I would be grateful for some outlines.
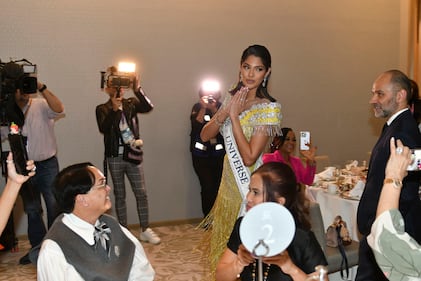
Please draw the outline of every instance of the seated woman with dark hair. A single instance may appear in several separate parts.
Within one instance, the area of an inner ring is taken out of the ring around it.
[[[292,242],[285,251],[275,256],[263,258],[263,275],[266,281],[277,280],[306,280],[309,274],[313,273],[316,265],[327,265],[324,254],[314,234],[310,229],[311,225],[308,219],[308,203],[292,170],[288,165],[276,162],[272,162],[261,165],[252,175],[248,193],[246,209],[249,210],[254,206],[264,202],[276,202],[285,206],[292,214],[294,218],[296,226],[296,231]],[[226,248],[217,266],[216,273],[216,279],[219,281],[235,281],[239,276],[241,281],[247,281],[256,280],[257,273],[257,260],[242,244],[239,233],[239,228],[242,218],[239,218],[236,223],[232,232]]]
[[[302,160],[298,157],[294,156],[296,148],[296,144],[297,140],[294,131],[290,128],[285,127],[281,129],[282,131],[282,136],[275,136],[271,144],[271,153],[267,153],[262,156],[263,163],[272,162],[279,162],[284,163],[290,166],[294,172],[296,176],[299,183],[309,185],[313,184],[314,178],[316,171],[316,165],[315,156],[317,148],[311,145],[311,143],[308,144],[309,150],[300,150],[300,154],[304,157],[306,162],[306,166],[304,166]]]

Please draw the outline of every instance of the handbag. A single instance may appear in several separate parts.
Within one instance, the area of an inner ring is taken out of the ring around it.
[[[346,222],[342,220],[342,217],[338,215],[339,216],[336,216],[333,223],[327,228],[326,235],[326,245],[330,247],[338,247],[339,243],[340,243],[345,246],[346,246],[352,243],[352,238],[350,237],[349,230],[348,230]]]
[[[326,245],[330,247],[337,247],[340,252],[342,256],[340,275],[343,280],[344,278],[343,270],[346,274],[345,278],[348,278],[349,274],[349,270],[348,261],[344,247],[351,244],[352,242],[346,222],[342,220],[342,217],[338,215],[335,218],[333,223],[327,228],[326,235]]]
[[[124,144],[123,156],[123,160],[127,161],[134,164],[139,165],[143,160],[143,151],[139,148],[133,147],[127,144],[125,146]]]

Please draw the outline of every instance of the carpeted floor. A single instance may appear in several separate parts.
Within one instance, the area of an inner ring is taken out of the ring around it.
[[[203,234],[203,230],[195,228],[195,225],[189,224],[181,224],[183,225],[166,226],[156,227],[152,229],[161,237],[162,242],[158,245],[153,245],[141,242],[156,273],[155,281],[206,281],[208,273],[206,265],[206,259],[203,254],[204,250],[199,247]],[[32,265],[19,265],[19,260],[28,250],[30,246],[28,240],[19,240],[19,252],[13,253],[9,251],[5,252],[0,252],[0,281],[7,280],[7,281],[36,280],[36,267]],[[139,229],[131,228],[132,233],[137,237],[139,236]]]

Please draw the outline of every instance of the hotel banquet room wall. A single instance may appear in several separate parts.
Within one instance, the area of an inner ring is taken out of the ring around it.
[[[62,168],[74,162],[89,161],[102,168],[103,152],[102,136],[98,132],[95,119],[95,106],[107,99],[99,88],[100,71],[122,59],[136,62],[143,87],[156,107],[152,113],[141,116],[141,133],[145,146],[144,163],[149,200],[151,222],[159,222],[197,218],[201,216],[199,185],[192,168],[188,147],[190,126],[189,115],[192,104],[196,102],[200,81],[209,76],[219,79],[224,90],[237,79],[240,54],[248,45],[256,43],[266,45],[271,50],[273,71],[270,82],[270,92],[283,104],[283,124],[297,130],[310,130],[319,154],[329,154],[332,163],[339,164],[351,159],[366,160],[368,152],[377,138],[382,122],[374,119],[368,103],[372,81],[382,71],[392,68],[406,69],[402,57],[402,46],[401,7],[405,7],[407,1],[391,0],[350,0],[346,1],[328,0],[265,0],[261,1],[241,0],[209,0],[99,1],[7,0],[2,2],[0,13],[0,58],[4,60],[25,58],[38,65],[38,76],[65,104],[67,116],[56,124],[60,164]],[[19,200],[15,213],[18,234],[26,234],[26,218]],[[133,194],[128,188],[129,223],[137,223]]]

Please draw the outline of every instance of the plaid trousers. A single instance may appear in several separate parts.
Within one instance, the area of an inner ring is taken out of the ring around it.
[[[135,196],[140,225],[143,230],[149,227],[149,216],[147,195],[145,185],[143,166],[143,163],[136,165],[123,160],[121,154],[117,157],[107,157],[107,161],[113,184],[113,188],[115,200],[115,208],[118,219],[121,225],[127,227],[127,208],[126,203],[125,176],[126,175],[130,183],[133,192]]]

